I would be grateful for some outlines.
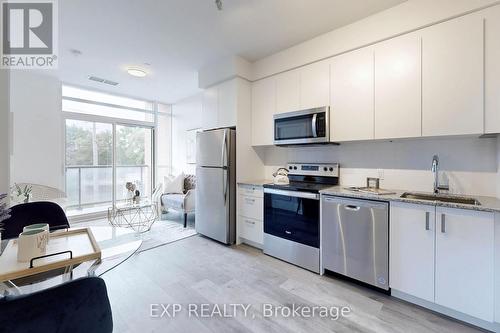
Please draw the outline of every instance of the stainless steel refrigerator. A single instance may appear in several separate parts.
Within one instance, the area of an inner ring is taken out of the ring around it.
[[[198,233],[226,244],[234,244],[236,236],[236,133],[234,129],[225,128],[200,132],[197,135],[197,164],[196,173],[197,177],[196,200],[196,217],[195,226]]]

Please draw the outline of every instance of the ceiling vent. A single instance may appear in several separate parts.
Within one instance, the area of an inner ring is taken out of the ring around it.
[[[89,76],[88,78],[89,80],[97,82],[114,86],[116,86],[120,83],[113,81],[104,79],[99,77],[93,76]]]

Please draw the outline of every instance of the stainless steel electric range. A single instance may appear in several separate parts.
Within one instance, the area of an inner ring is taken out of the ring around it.
[[[268,184],[264,185],[264,253],[318,273],[320,268],[320,196],[319,192],[324,189],[338,184],[339,174],[339,164],[312,164],[290,163],[287,167],[289,174],[290,184],[282,185]]]

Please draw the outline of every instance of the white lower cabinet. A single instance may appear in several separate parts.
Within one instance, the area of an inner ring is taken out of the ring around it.
[[[469,210],[399,203],[391,203],[390,238],[390,285],[392,289],[488,322],[494,322],[494,228],[495,218],[493,213]]]
[[[434,303],[434,264],[435,242],[435,206],[419,205],[400,203],[392,203],[390,214],[390,284],[391,288],[395,289]]]
[[[257,244],[250,244],[252,245],[263,244],[263,221],[254,220],[249,218],[241,217],[241,224],[240,222],[241,230],[240,235],[244,240],[248,240]]]
[[[494,214],[490,213],[437,207],[436,212],[436,267],[435,288],[436,292],[435,299],[436,303],[487,321],[493,321],[494,305]]]
[[[263,241],[263,226],[264,214],[263,191],[262,187],[250,185],[240,184],[238,188],[238,220],[237,233],[238,237],[242,242],[247,243],[253,246],[262,247]]]
[[[248,196],[244,195],[240,195],[240,206],[239,215],[256,220],[263,221],[263,198]]]

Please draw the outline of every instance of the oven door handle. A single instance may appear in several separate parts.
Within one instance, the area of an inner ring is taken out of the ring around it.
[[[314,200],[318,200],[320,199],[320,195],[316,193],[305,192],[295,191],[280,190],[267,188],[264,188],[264,193],[274,194],[279,195],[293,197],[308,199]]]

